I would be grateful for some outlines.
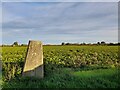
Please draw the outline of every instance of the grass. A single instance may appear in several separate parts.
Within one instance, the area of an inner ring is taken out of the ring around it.
[[[43,46],[44,61],[45,71],[45,76],[43,79],[39,79],[31,77],[24,78],[19,76],[22,71],[23,66],[21,65],[23,64],[18,62],[23,62],[25,59],[27,48],[28,47],[3,47],[2,50],[2,58],[3,62],[13,62],[17,63],[17,70],[16,68],[17,73],[15,78],[12,77],[13,79],[10,78],[10,80],[5,82],[0,81],[2,84],[3,90],[5,89],[16,88],[61,88],[116,88],[120,87],[120,72],[117,68],[118,65],[119,67],[118,52],[118,46],[71,46]],[[8,72],[12,71],[12,67],[16,65],[9,63],[11,64],[8,64],[2,63],[3,67],[3,76],[6,75],[11,76],[11,74],[10,73],[4,74],[4,72]],[[75,64],[73,63],[74,61],[75,63]],[[80,67],[79,65],[80,63]]]
[[[2,71],[0,69],[0,90],[1,90],[2,80]]]
[[[86,77],[94,77],[105,76],[109,76],[115,73],[117,73],[117,70],[112,69],[114,70],[108,69],[100,69],[98,70],[94,70],[84,71],[80,71],[74,72],[74,75],[77,76],[85,78]]]
[[[71,68],[59,68],[59,69],[55,71],[50,73],[49,75],[45,75],[44,79],[29,78],[31,77],[25,78],[21,77],[19,78],[15,78],[8,82],[4,82],[3,85],[3,89],[10,88],[116,88],[120,87],[119,83],[120,83],[119,79],[120,77],[117,75],[120,75],[120,74],[119,70],[114,68],[115,69],[103,69],[93,70],[83,71],[77,70],[77,71]]]

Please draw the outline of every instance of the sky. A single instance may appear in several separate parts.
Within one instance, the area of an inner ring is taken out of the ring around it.
[[[3,2],[119,2],[119,0],[0,0]]]
[[[3,2],[2,5],[2,44],[11,44],[15,41],[17,41],[21,44],[27,44],[29,40],[39,40],[43,42],[43,44],[61,44],[62,42],[79,43],[84,43],[82,42],[89,43],[95,43],[99,41],[112,42],[118,42],[118,3],[116,2]]]

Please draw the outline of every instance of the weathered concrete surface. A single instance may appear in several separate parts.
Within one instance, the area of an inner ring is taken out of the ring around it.
[[[39,78],[43,78],[44,76],[43,61],[43,50],[42,43],[39,41],[31,41],[33,40],[29,41],[29,44],[26,58],[24,67],[23,72],[23,76],[27,76],[31,77],[31,76]]]

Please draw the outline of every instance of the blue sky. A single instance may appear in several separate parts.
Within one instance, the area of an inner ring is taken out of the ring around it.
[[[15,41],[17,41],[21,44],[22,43],[28,43],[29,40],[39,40],[43,42],[45,44],[60,44],[63,42],[80,43],[84,42],[89,43],[95,43],[99,41],[112,42],[118,42],[118,7],[117,2],[66,2],[59,2],[61,3],[55,2],[25,2],[5,2],[3,3],[2,4],[2,26],[3,24],[2,33],[2,43],[5,44],[11,44]]]

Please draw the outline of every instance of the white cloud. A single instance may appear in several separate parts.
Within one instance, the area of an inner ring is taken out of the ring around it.
[[[59,42],[55,40],[63,41],[61,40],[70,41],[86,41],[93,42],[91,41],[104,40],[102,39],[109,41],[117,41],[117,30],[118,22],[117,24],[118,15],[117,8],[117,3],[4,3],[3,10],[3,16],[4,14],[3,21],[3,36],[4,40],[6,40],[11,37],[11,41],[15,39],[19,40],[21,40],[17,38],[26,38],[26,40],[30,38],[33,39],[40,39],[46,42]]]

